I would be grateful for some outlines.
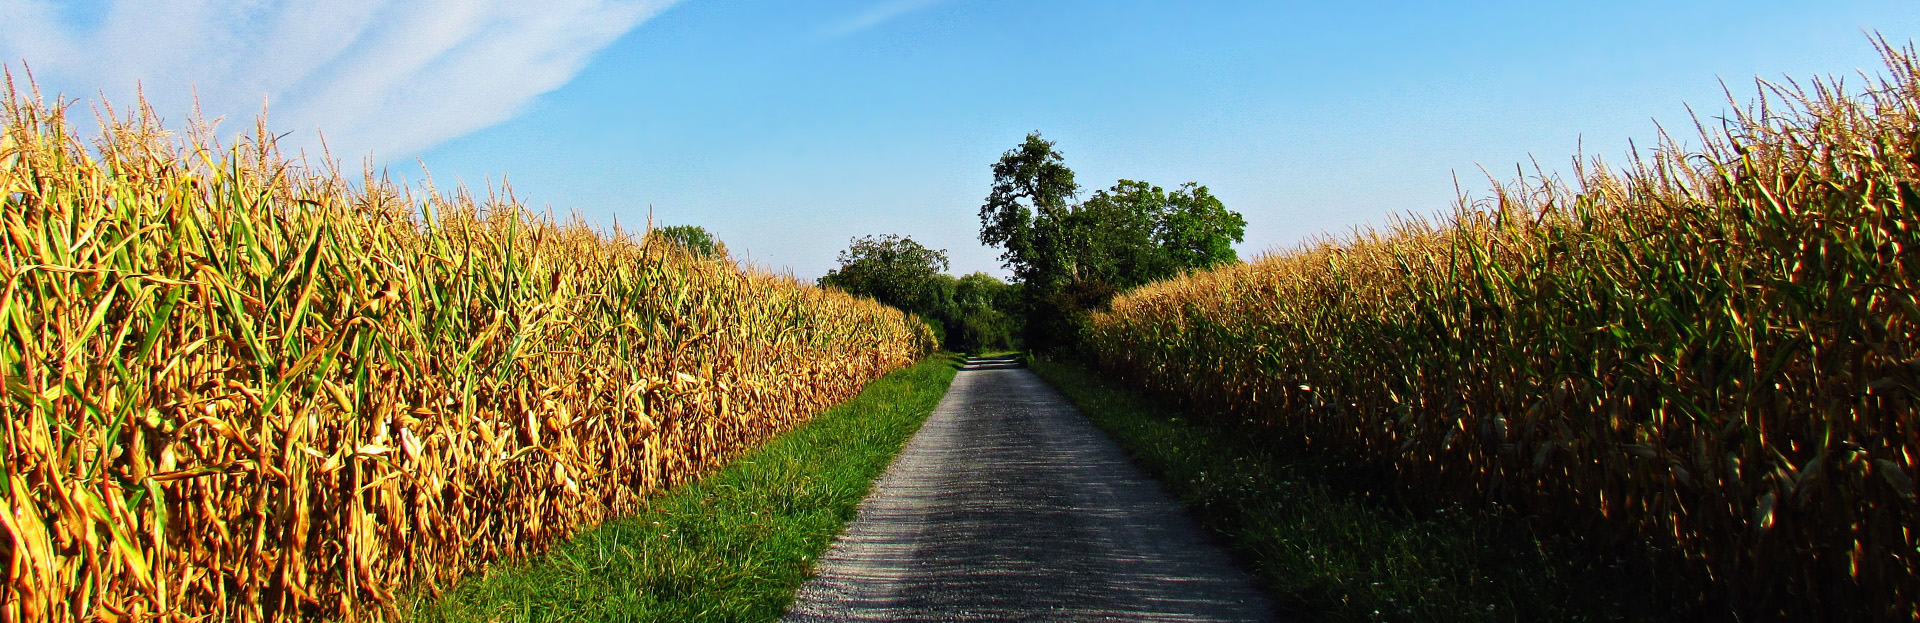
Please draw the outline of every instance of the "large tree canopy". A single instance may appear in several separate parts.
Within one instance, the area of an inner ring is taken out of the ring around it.
[[[1241,214],[1229,210],[1203,186],[1190,181],[1168,195],[1156,235],[1156,241],[1166,255],[1174,270],[1202,269],[1239,261],[1230,244],[1243,241],[1246,222]]]
[[[1239,214],[1229,210],[1203,186],[1190,182],[1171,192],[1145,182],[1121,179],[1112,189],[1097,191],[1070,214],[1068,230],[1075,233],[1080,279],[1099,279],[1118,289],[1135,287],[1187,271],[1238,261],[1231,244],[1242,240],[1245,222]]]
[[[1022,145],[1005,153],[993,167],[994,185],[980,212],[982,227],[980,238],[983,244],[1003,248],[1001,259],[1020,281],[1030,283],[1051,278],[1062,272],[1065,250],[1060,229],[1070,209],[1070,203],[1079,188],[1053,143],[1042,139],[1037,131],[1029,134]]]
[[[851,239],[849,248],[838,254],[840,266],[819,279],[820,285],[839,289],[855,295],[869,297],[886,304],[927,317],[936,316],[950,305],[954,284],[953,278],[942,273],[949,265],[946,251],[930,249],[907,237],[888,234]]]
[[[1245,220],[1213,197],[1206,187],[1190,182],[1170,192],[1143,181],[1121,180],[1109,189],[1096,191],[1082,203],[1072,202],[1080,189],[1060,153],[1037,133],[1030,133],[1019,147],[1006,152],[993,167],[994,185],[980,211],[982,243],[1002,248],[1002,260],[1026,289],[1030,336],[1039,346],[1069,344],[1077,316],[1106,305],[1115,293],[1192,270],[1238,261],[1231,245],[1243,239]],[[1053,335],[1030,335],[1034,331]]]

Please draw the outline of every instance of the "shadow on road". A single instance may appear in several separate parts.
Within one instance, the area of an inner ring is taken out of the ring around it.
[[[939,406],[882,477],[852,523],[818,564],[816,577],[800,590],[783,623],[1007,621],[1161,621],[1185,623],[1267,622],[1275,619],[1271,602],[1223,549],[1209,542],[1183,510],[1084,417],[1015,358],[970,359]]]
[[[1014,369],[1027,367],[1018,357],[1008,357],[1006,358],[970,358],[959,369],[963,371],[993,370]]]

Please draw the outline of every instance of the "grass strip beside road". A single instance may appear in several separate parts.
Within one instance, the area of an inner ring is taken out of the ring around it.
[[[1522,521],[1490,511],[1459,508],[1421,508],[1396,496],[1379,470],[1349,459],[1296,449],[1257,433],[1197,422],[1187,414],[1122,386],[1077,363],[1034,359],[1029,367],[1062,393],[1227,544],[1296,620],[1448,622],[1519,621],[1641,621],[1673,619],[1658,605],[1666,602],[1646,564],[1605,563],[1537,534]]]
[[[861,394],[743,456],[725,468],[694,483],[659,494],[645,513],[608,522],[559,544],[546,553],[523,563],[498,566],[416,609],[412,618],[420,622],[673,621],[771,621],[781,616],[817,558],[855,513],[872,484],[938,403],[954,377],[960,359],[944,353],[870,383]]]

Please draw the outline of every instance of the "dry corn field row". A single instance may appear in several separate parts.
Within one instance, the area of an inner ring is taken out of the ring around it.
[[[1458,499],[1499,501],[1600,544],[1648,543],[1669,555],[1677,577],[1699,582],[1701,612],[1752,620],[1912,620],[1920,615],[1914,453],[1919,450],[1920,335],[1920,70],[1912,50],[1883,46],[1889,72],[1853,93],[1831,79],[1802,86],[1764,84],[1761,99],[1702,136],[1695,150],[1668,146],[1621,169],[1588,162],[1569,184],[1548,180],[1502,186],[1486,201],[1467,202],[1445,223],[1411,220],[1130,292],[1094,320],[1090,342],[1103,368],[1202,409],[1335,451],[1356,453],[1389,463],[1404,486]]]
[[[529,554],[580,528],[637,508],[647,492],[689,479],[858,391],[865,382],[917,359],[933,347],[925,326],[890,308],[657,244],[533,217],[512,200],[409,192],[371,175],[361,184],[284,159],[259,138],[226,149],[207,139],[176,139],[143,114],[109,126],[89,148],[73,135],[60,109],[9,89],[0,146],[1,364],[6,396],[1,401],[0,538],[0,616],[15,622],[102,620],[392,619],[411,593],[434,590],[494,560]]]

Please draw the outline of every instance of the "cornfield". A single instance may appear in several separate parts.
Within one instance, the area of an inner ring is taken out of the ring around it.
[[[1449,219],[1408,219],[1129,292],[1091,320],[1089,347],[1103,369],[1220,417],[1322,448],[1378,459],[1408,488],[1461,500],[1498,503],[1604,547],[1651,547],[1700,593],[1694,614],[1743,620],[1913,620],[1920,617],[1914,454],[1920,450],[1920,300],[1920,69],[1913,50],[1880,43],[1888,71],[1851,91],[1841,79],[1761,84],[1759,97],[1716,124],[1696,123],[1701,139],[1690,149],[1673,140],[1621,167],[1576,159],[1571,183],[1544,175],[1498,186],[1481,200],[1463,200]]]
[[[401,187],[369,173],[361,183],[280,155],[265,130],[224,148],[201,125],[184,137],[167,132],[145,110],[108,123],[91,146],[81,144],[60,106],[8,87],[0,146],[0,281],[0,375],[1,477],[0,613],[8,622],[152,620],[393,619],[411,595],[430,593],[494,560],[527,555],[580,528],[641,507],[647,492],[688,480],[859,390],[865,382],[923,356],[933,345],[924,325],[888,307],[690,254],[674,246],[532,215],[506,193],[487,199]]]

